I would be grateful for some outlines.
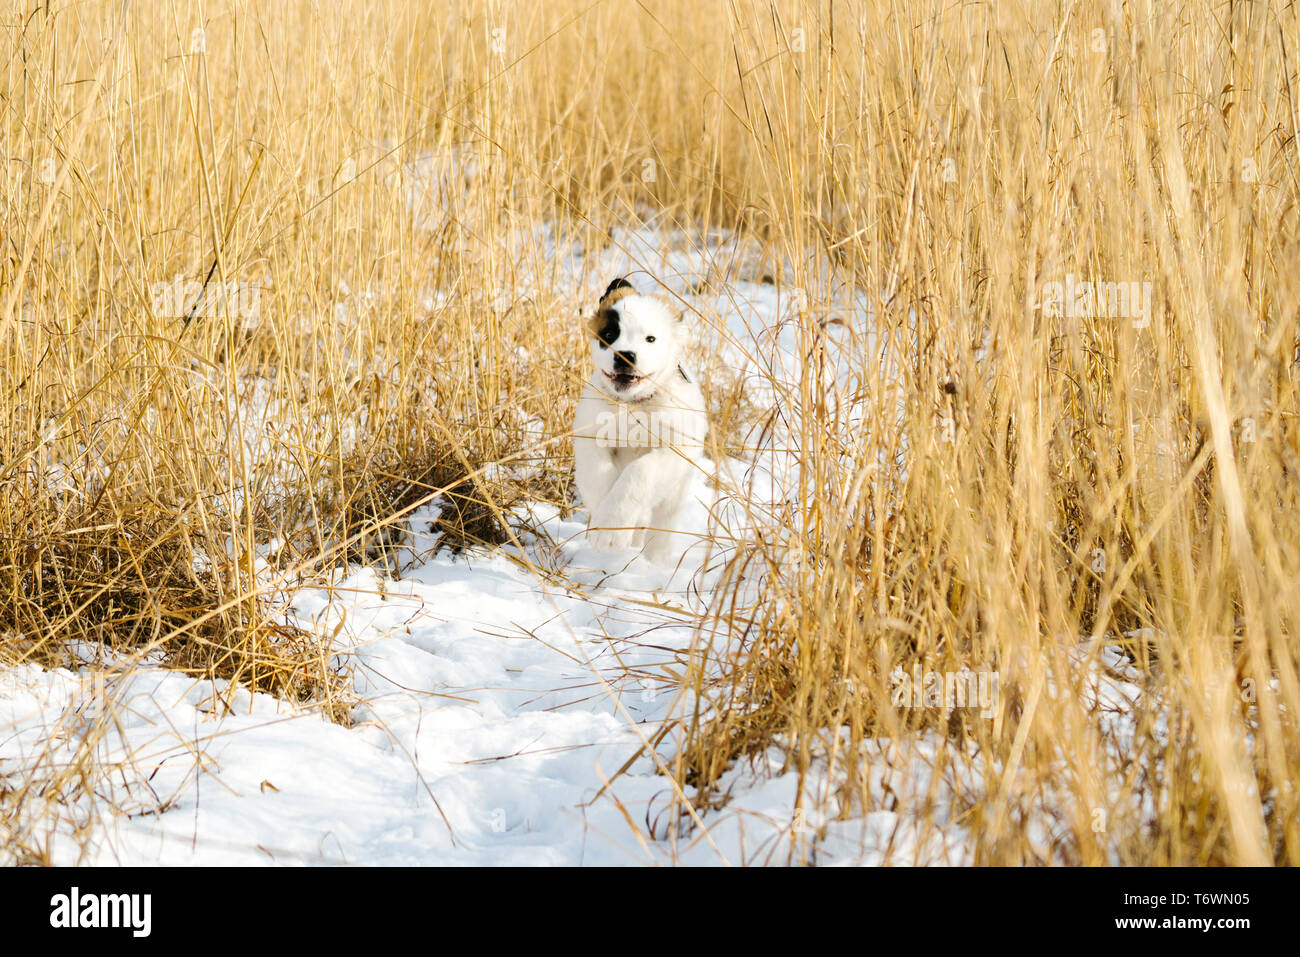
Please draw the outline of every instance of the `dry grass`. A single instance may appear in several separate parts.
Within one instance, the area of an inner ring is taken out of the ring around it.
[[[8,9],[0,26],[0,413],[0,650],[8,659],[63,662],[72,641],[92,642],[331,707],[341,692],[327,654],[274,622],[264,569],[288,579],[356,554],[419,502],[450,494],[462,540],[502,541],[507,507],[523,493],[568,502],[569,422],[582,370],[575,301],[549,254],[553,244],[600,248],[616,224],[717,225],[751,238],[808,294],[802,330],[812,356],[835,295],[802,265],[816,252],[871,298],[877,329],[902,366],[895,375],[868,349],[849,350],[861,393],[827,404],[813,363],[784,398],[796,416],[801,494],[785,535],[759,534],[738,554],[712,624],[742,642],[722,678],[701,666],[694,687],[720,708],[698,716],[676,767],[706,805],[735,759],[779,744],[800,774],[827,765],[844,781],[827,813],[844,817],[880,806],[861,752],[866,740],[943,741],[919,820],[962,822],[982,863],[1300,863],[1300,687],[1297,683],[1300,274],[1297,11],[1278,3],[801,3],[791,0],[499,3],[136,3],[29,2]],[[1002,690],[991,720],[894,705],[890,674],[995,669]],[[1048,315],[1044,287],[1067,277],[1152,284],[1151,321]],[[159,314],[155,284],[176,278],[257,285],[254,316]],[[1143,694],[1127,739],[1106,721],[1083,683],[1103,644],[1123,649]],[[714,431],[733,445],[754,411],[718,388]],[[495,480],[487,465],[526,459],[537,469],[525,488]],[[428,189],[411,202],[412,163]],[[763,589],[742,601],[741,572]]]

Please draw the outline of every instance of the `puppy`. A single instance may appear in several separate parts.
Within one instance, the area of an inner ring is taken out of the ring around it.
[[[579,493],[589,511],[587,539],[598,550],[615,550],[642,547],[648,560],[665,565],[686,543],[673,533],[673,522],[703,453],[707,422],[703,394],[682,360],[684,337],[680,318],[662,299],[637,292],[628,281],[619,277],[609,284],[594,314],[586,322],[595,369],[582,394],[574,422],[575,476]]]

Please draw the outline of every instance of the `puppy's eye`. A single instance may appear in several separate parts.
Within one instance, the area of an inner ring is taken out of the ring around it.
[[[607,350],[609,347],[607,343],[603,341],[598,342],[600,349]]]
[[[654,335],[649,335],[644,338],[647,343],[653,343],[656,341]]]

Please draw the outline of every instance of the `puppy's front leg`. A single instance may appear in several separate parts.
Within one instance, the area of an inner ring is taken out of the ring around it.
[[[574,437],[575,457],[575,479],[580,495],[589,515],[587,538],[592,547],[602,551],[631,547],[631,543],[624,540],[627,535],[620,530],[600,527],[609,523],[598,517],[612,514],[606,505],[610,498],[610,494],[619,476],[619,469],[614,457],[614,449],[590,436],[580,435]]]
[[[645,539],[644,552],[647,559],[656,564],[671,564],[674,553],[681,551],[692,541],[674,526],[674,520],[684,500],[686,490],[683,482],[680,495],[662,501],[653,509]]]
[[[592,514],[608,495],[618,477],[618,469],[614,459],[614,450],[587,436],[574,436],[575,460],[575,482],[584,505]]]
[[[651,525],[656,513],[669,503],[679,503],[690,476],[690,462],[672,449],[659,449],[645,454],[626,466],[605,498],[593,512],[590,527],[605,529],[593,537],[589,532],[589,537],[597,547],[612,549],[631,548],[645,539],[645,528]]]

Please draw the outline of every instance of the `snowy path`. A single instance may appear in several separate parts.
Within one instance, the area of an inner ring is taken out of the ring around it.
[[[583,592],[548,585],[502,553],[452,556],[444,551],[391,578],[361,567],[329,588],[307,588],[294,595],[291,609],[300,624],[332,637],[352,671],[358,698],[352,727],[344,728],[265,696],[236,693],[234,714],[219,715],[212,685],[152,667],[96,685],[93,672],[11,670],[0,698],[0,753],[9,770],[35,760],[48,739],[64,742],[63,759],[70,759],[109,696],[116,696],[120,721],[96,747],[101,765],[119,767],[94,789],[138,813],[105,819],[83,860],[94,863],[625,864],[668,862],[682,852],[701,862],[722,862],[702,833],[678,846],[646,841],[647,819],[669,804],[672,784],[643,753],[599,798],[602,787],[659,729],[673,702],[693,631],[689,618],[664,606],[683,579],[638,561],[617,576],[568,569]],[[79,845],[65,832],[88,815],[95,801],[81,794],[51,843],[56,862],[77,863]],[[552,516],[546,527],[570,561],[591,556],[580,542],[581,522]]]

